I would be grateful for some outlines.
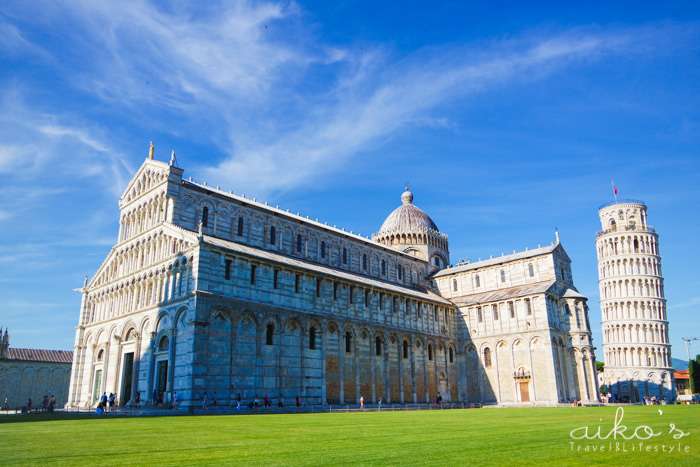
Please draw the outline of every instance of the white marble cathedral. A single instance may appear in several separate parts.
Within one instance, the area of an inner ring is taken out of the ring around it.
[[[603,375],[604,382],[609,391],[621,401],[640,402],[644,397],[675,398],[674,370],[671,365],[671,345],[669,341],[667,317],[658,236],[654,228],[647,224],[647,207],[642,201],[622,200],[602,206],[598,211],[603,229],[596,237],[603,331],[603,344],[605,364]]]
[[[115,392],[121,405],[132,404],[138,391],[144,403],[176,391],[182,406],[195,405],[207,391],[225,405],[239,394],[246,400],[266,394],[292,403],[297,396],[306,404],[333,404],[383,400],[388,403],[426,403],[439,395],[450,402],[548,405],[574,400],[597,401],[597,382],[586,300],[573,286],[569,258],[560,244],[449,268],[448,238],[425,213],[413,204],[413,196],[407,189],[399,206],[371,239],[183,178],[182,168],[153,159],[153,149],[121,197],[119,238],[94,276],[84,284],[67,408],[94,406],[103,392]]]

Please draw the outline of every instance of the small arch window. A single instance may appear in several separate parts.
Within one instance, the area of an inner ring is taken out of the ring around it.
[[[403,341],[403,346],[402,344],[403,350],[403,357],[404,359],[408,359],[408,353],[409,355],[408,347],[408,343],[407,341]]]
[[[453,287],[453,292],[457,292],[458,288],[458,284],[456,279],[453,279],[452,285]]]
[[[634,248],[634,252],[637,253],[639,252],[639,243],[638,239],[635,238],[633,244]]]
[[[322,241],[321,244],[320,250],[321,258],[324,259],[325,259],[326,255],[326,245],[325,241]]]
[[[351,353],[352,347],[352,333],[350,332],[346,332],[345,337],[345,352],[347,353]]]
[[[534,277],[534,267],[532,263],[531,262],[528,266],[529,277]]]
[[[269,241],[270,245],[275,245],[276,241],[276,230],[275,226],[271,226],[270,228],[269,237]]]
[[[367,270],[367,255],[365,254],[363,254],[362,259],[362,268],[363,270]]]
[[[380,337],[376,337],[375,340],[375,353],[377,356],[381,355],[381,339]]]
[[[273,345],[274,335],[274,324],[270,323],[267,325],[266,332],[266,345],[270,346]]]
[[[309,330],[309,349],[311,350],[315,350],[316,348],[316,328],[312,326]]]
[[[201,217],[202,225],[204,228],[208,227],[208,219],[209,211],[208,207],[204,206],[202,212],[202,219]]]
[[[437,267],[441,266],[440,265],[440,261],[439,257],[435,257],[434,260],[434,265]]]
[[[474,279],[475,287],[480,287],[480,276],[477,274]]]
[[[158,346],[158,350],[161,351],[165,351],[169,349],[169,340],[168,336],[163,336],[160,340]]]
[[[433,348],[432,344],[429,344],[428,347],[428,360],[432,361],[433,359]]]
[[[386,262],[387,261],[383,260],[381,262],[381,273],[382,275],[386,275]]]
[[[619,211],[618,216],[619,220],[624,220],[624,213],[621,209],[621,211]]]
[[[97,355],[97,361],[102,361],[104,357],[104,349],[100,349]]]
[[[342,258],[343,264],[347,264],[348,257],[347,252],[347,248],[343,247],[342,254]]]
[[[237,223],[237,236],[243,236],[244,230],[244,221],[243,217],[239,217]]]
[[[506,279],[506,275],[504,270],[501,270],[500,273],[500,277],[501,283],[505,283]]]
[[[453,349],[451,346],[449,349],[449,362],[452,363],[453,363],[454,359],[454,354]]]
[[[479,323],[483,322],[483,316],[481,307],[477,307],[477,319]]]
[[[302,236],[299,234],[298,233],[296,240],[296,249],[298,253],[301,253],[302,251]]]
[[[491,352],[489,348],[485,348],[483,353],[484,359],[484,366],[488,368],[489,366],[490,368],[492,364],[491,357]]]

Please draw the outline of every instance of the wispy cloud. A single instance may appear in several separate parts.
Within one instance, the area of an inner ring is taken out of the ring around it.
[[[671,309],[680,309],[700,305],[700,297],[694,297],[690,299],[681,303],[672,304],[667,308]]]
[[[364,63],[339,79],[340,84],[331,94],[333,98],[303,103],[309,109],[300,115],[299,124],[288,130],[275,133],[268,143],[261,144],[254,131],[251,138],[248,127],[243,131],[234,125],[231,131],[231,139],[236,142],[236,151],[216,167],[206,171],[206,176],[215,181],[234,180],[235,186],[262,192],[298,186],[324,173],[336,170],[357,152],[366,149],[376,142],[402,129],[435,121],[444,126],[450,126],[449,118],[432,119],[431,114],[442,105],[502,85],[510,80],[522,80],[524,76],[544,76],[576,60],[591,59],[623,48],[629,38],[618,36],[572,33],[549,39],[492,45],[493,51],[476,56],[467,49],[452,48],[421,50],[397,62],[391,62],[381,55],[377,59],[382,63]],[[384,70],[377,74],[366,73],[367,68]]]

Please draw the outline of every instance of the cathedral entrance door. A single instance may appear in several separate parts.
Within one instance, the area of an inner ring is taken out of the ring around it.
[[[157,368],[156,393],[157,397],[160,397],[161,394],[164,394],[167,388],[168,360],[158,361]]]
[[[521,398],[521,402],[528,402],[530,401],[529,394],[529,382],[525,381],[520,381],[519,384]]]
[[[134,352],[124,354],[123,374],[122,379],[122,386],[121,395],[119,401],[120,405],[124,406],[130,401],[132,394],[133,366],[134,356]]]

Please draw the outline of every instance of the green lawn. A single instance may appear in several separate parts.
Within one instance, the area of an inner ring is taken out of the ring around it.
[[[627,425],[626,435],[631,436],[635,429],[643,437],[644,425],[661,434],[643,442],[651,450],[639,452],[639,439],[626,441],[623,452],[622,440],[572,440],[570,431],[587,425],[590,436],[600,431],[604,437],[615,425],[615,408],[479,409],[407,412],[209,416],[182,416],[133,418],[37,416],[32,415],[0,417],[0,466],[35,465],[97,466],[102,465],[305,465],[482,465],[486,464],[571,465],[700,465],[700,406],[654,406],[650,407],[626,407],[621,425]],[[679,440],[668,434],[671,424],[688,434]],[[604,445],[605,452],[589,450]],[[620,443],[620,451],[615,451],[616,442]],[[610,442],[614,451],[607,452]]]

